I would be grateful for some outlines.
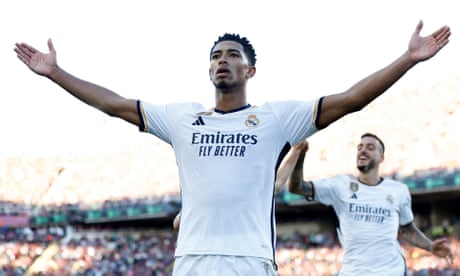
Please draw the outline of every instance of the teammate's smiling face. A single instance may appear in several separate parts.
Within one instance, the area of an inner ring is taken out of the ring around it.
[[[222,41],[215,46],[211,55],[211,62],[209,72],[210,78],[216,88],[226,91],[245,84],[247,80],[253,76],[255,72],[255,67],[250,65],[246,56],[242,45],[234,41]]]
[[[367,136],[362,138],[357,148],[357,167],[360,172],[366,173],[375,168],[383,161],[383,151],[382,147],[377,139]]]

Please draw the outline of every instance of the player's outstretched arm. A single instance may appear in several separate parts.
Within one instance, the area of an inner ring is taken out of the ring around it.
[[[308,181],[304,181],[303,176],[303,168],[305,155],[308,150],[309,146],[308,141],[303,141],[293,147],[288,154],[279,169],[284,169],[283,177],[288,177],[289,192],[301,195],[307,197],[313,197],[313,186],[312,182]]]
[[[401,226],[399,230],[403,238],[413,245],[431,252],[435,255],[439,257],[444,257],[447,259],[448,263],[452,263],[453,259],[453,254],[447,243],[446,239],[437,239],[432,241],[413,223],[409,223],[411,224],[405,226]]]
[[[451,32],[449,26],[444,26],[433,33],[425,37],[419,36],[423,26],[423,21],[420,21],[411,37],[408,48],[399,58],[384,68],[372,74],[358,82],[345,92],[331,95],[324,97],[318,125],[321,129],[325,127],[349,113],[355,112],[360,110],[383,93],[397,81],[410,69],[418,63],[427,60],[434,56],[444,47],[448,44]]]
[[[31,70],[37,74],[48,78],[59,85],[71,94],[80,100],[102,111],[111,116],[116,116],[136,125],[140,125],[140,119],[137,110],[137,105],[136,100],[126,99],[115,93],[105,88],[77,78],[60,68],[57,63],[56,51],[50,38],[48,42],[49,53],[43,53],[31,46],[25,43],[16,43],[14,51],[16,52],[18,58]]]

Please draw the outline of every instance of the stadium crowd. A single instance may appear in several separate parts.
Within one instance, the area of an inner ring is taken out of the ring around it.
[[[0,275],[23,275],[35,260],[34,268],[29,271],[30,275],[144,275],[167,276],[171,270],[176,237],[176,233],[170,230],[134,229],[71,229],[66,229],[58,227],[48,227],[36,229],[24,228],[2,232],[0,248]],[[328,275],[337,275],[341,264],[342,250],[333,232],[310,234],[302,234],[294,232],[290,234],[278,236],[278,243],[276,252],[279,276],[300,275],[309,275],[313,276]],[[448,266],[445,259],[438,258],[427,252],[402,242],[408,269],[408,276],[459,275],[460,271],[460,242],[458,234],[447,237],[455,255],[454,265]],[[45,254],[45,250],[52,251],[52,254]]]

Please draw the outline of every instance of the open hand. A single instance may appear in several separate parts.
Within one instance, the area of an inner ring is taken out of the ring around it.
[[[415,62],[423,61],[432,57],[433,56],[446,45],[448,44],[450,35],[451,34],[449,26],[444,26],[430,35],[425,37],[419,36],[423,26],[423,21],[419,21],[409,43],[409,51],[410,55]]]
[[[433,241],[432,242],[430,246],[431,252],[435,255],[439,257],[445,257],[448,263],[452,265],[453,259],[453,254],[451,250],[448,246],[445,238],[441,238],[443,239],[437,239]]]
[[[31,46],[25,43],[16,43],[14,51],[16,52],[18,58],[25,64],[34,72],[40,75],[49,76],[52,72],[57,66],[56,52],[52,43],[51,39],[48,39],[48,45],[49,53],[43,53],[37,50]]]

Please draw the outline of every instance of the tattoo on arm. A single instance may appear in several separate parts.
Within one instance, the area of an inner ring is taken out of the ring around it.
[[[411,223],[405,226],[400,226],[400,232],[403,238],[413,245],[420,248],[424,249],[428,251],[431,251],[430,247],[431,241],[414,223]]]
[[[294,193],[304,196],[309,200],[313,199],[314,192],[313,189],[313,185],[311,181],[305,181],[303,173],[304,163],[305,154],[308,149],[308,143],[301,144],[302,148],[295,148],[298,155],[294,166],[291,173],[290,173],[288,182],[289,184],[289,192]],[[293,153],[293,161],[296,156]]]
[[[304,196],[310,199],[311,200],[313,200],[313,185],[311,181],[304,181],[304,179],[299,187],[299,193]]]
[[[313,185],[311,181],[306,181],[302,179],[293,183],[293,181],[291,178],[289,183],[290,187],[290,192],[304,196],[310,199],[311,201],[313,198]]]

